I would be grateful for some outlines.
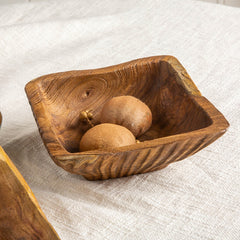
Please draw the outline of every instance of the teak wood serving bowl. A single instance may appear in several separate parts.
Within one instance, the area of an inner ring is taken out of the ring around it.
[[[184,68],[176,58],[171,56],[156,56],[131,61],[126,63],[100,69],[73,71],[52,74],[40,77],[28,83],[25,89],[41,134],[44,144],[55,163],[69,172],[82,175],[89,180],[107,179],[154,171],[165,167],[170,163],[181,160],[195,153],[210,144],[223,134],[229,125],[223,115],[205,98],[201,94],[189,76]],[[79,120],[79,113],[84,110],[91,110],[93,115],[93,123],[98,124],[101,110],[105,102],[115,96],[130,95],[137,97],[148,105],[153,115],[153,123],[151,128],[143,135],[139,139],[141,143],[118,148],[79,152],[79,143],[81,138],[88,126]]]

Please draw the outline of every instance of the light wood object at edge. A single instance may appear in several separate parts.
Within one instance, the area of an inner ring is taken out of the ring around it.
[[[47,220],[31,190],[22,176],[1,147],[0,148],[0,240],[58,240],[60,239],[57,234],[53,228]]]

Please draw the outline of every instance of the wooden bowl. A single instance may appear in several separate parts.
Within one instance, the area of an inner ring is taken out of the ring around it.
[[[0,127],[1,129],[2,119],[2,115],[0,111]]]
[[[24,239],[59,240],[59,237],[51,225],[46,218],[45,214],[42,211],[33,193],[23,177],[16,167],[4,151],[0,145],[0,240],[7,239]],[[2,118],[1,111],[0,114],[0,127],[1,129]]]
[[[52,74],[40,77],[28,83],[25,89],[44,143],[48,151],[55,163],[64,169],[72,173],[79,174],[90,180],[106,179],[126,176],[158,170],[173,162],[181,160],[195,153],[210,144],[223,134],[229,125],[224,117],[207,99],[203,97],[181,64],[174,56],[156,56],[131,61],[126,63],[100,69],[73,71]],[[91,110],[93,114],[93,123],[98,124],[101,110],[105,102],[115,96],[131,95],[140,99],[148,105],[153,114],[153,123],[151,128],[143,135],[139,139],[141,143],[119,148],[79,152],[79,143],[82,136],[89,127],[79,120],[79,113],[84,110]]]
[[[46,218],[45,214],[42,211],[35,197],[30,188],[22,176],[13,163],[4,151],[0,145],[0,239],[2,240],[19,239],[26,240],[30,239],[53,240],[61,240],[51,225]]]

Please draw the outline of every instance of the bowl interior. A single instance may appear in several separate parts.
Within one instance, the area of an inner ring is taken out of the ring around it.
[[[93,114],[93,124],[99,124],[99,116],[104,103],[114,96],[127,95],[135,96],[147,104],[151,110],[153,115],[153,123],[151,128],[143,135],[139,138],[141,141],[154,139],[177,134],[188,132],[209,126],[212,123],[210,118],[205,112],[176,80],[176,73],[170,64],[165,61],[159,61],[146,64],[121,67],[114,71],[96,72],[92,71],[77,75],[66,75],[60,78],[56,77],[53,81],[42,80],[40,84],[40,88],[42,92],[44,107],[53,130],[57,138],[68,152],[79,152],[79,143],[82,136],[89,126],[79,120],[79,115],[82,110],[90,110]]]

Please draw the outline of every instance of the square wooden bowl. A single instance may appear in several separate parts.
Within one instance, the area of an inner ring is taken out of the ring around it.
[[[90,180],[106,179],[126,176],[158,170],[173,162],[181,160],[195,153],[210,144],[223,134],[229,125],[224,117],[207,99],[203,97],[189,76],[184,68],[176,58],[171,56],[156,56],[131,61],[126,63],[100,69],[73,71],[52,74],[40,77],[28,83],[25,89],[44,143],[48,151],[55,163],[64,169],[72,173],[79,174]],[[141,143],[124,147],[83,152],[79,152],[79,142],[87,127],[79,119],[80,111],[92,109],[94,125],[99,123],[99,115],[105,102],[115,96],[130,95],[137,97],[148,105],[153,115],[153,125],[145,134],[140,137]]]

